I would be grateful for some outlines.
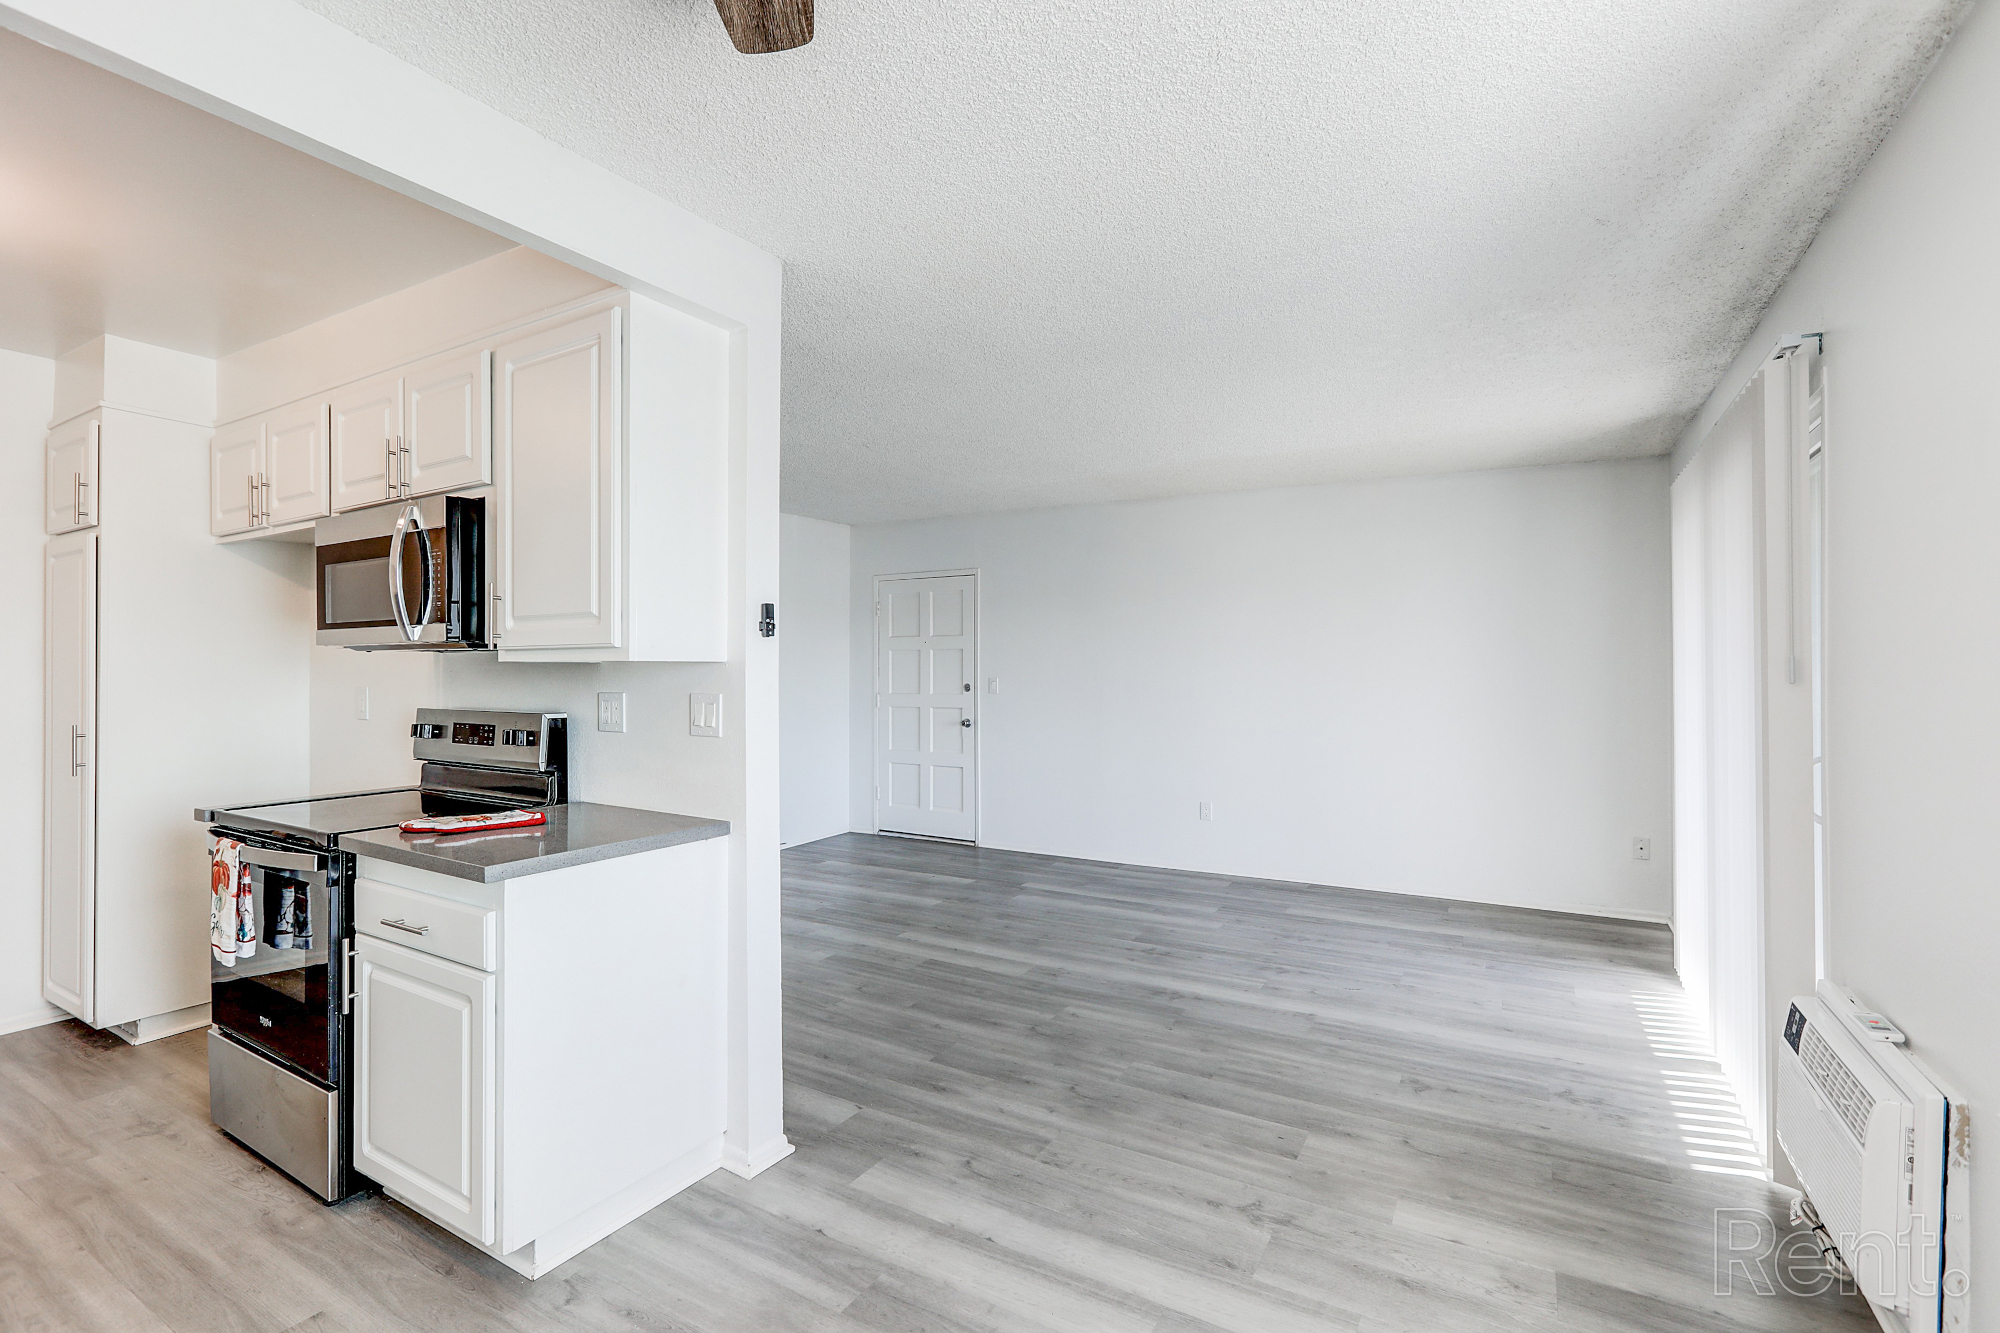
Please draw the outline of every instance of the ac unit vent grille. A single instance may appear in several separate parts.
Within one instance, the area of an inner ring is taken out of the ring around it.
[[[1813,1026],[1807,1024],[1798,1047],[1801,1061],[1820,1091],[1851,1132],[1857,1145],[1865,1147],[1868,1122],[1876,1100],[1849,1070]]]

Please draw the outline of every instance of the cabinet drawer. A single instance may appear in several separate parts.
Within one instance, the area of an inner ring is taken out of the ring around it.
[[[359,932],[486,971],[497,969],[496,911],[361,877],[356,880],[356,922]]]

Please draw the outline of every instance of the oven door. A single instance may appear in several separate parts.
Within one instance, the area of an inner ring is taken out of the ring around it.
[[[320,520],[315,526],[317,643],[366,649],[437,649],[483,647],[483,499],[457,495],[437,495],[376,506]]]
[[[342,1002],[340,980],[333,970],[340,951],[340,889],[330,856],[257,845],[236,834],[220,831],[211,836],[233,836],[239,840],[253,909],[250,939],[238,941],[236,955],[224,963],[211,947],[211,1019],[216,1027],[240,1042],[323,1084],[334,1085],[338,1074],[334,1038]]]

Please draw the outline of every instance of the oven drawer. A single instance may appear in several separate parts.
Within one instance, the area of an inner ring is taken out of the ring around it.
[[[356,926],[359,932],[488,972],[497,968],[497,910],[464,903],[358,876],[355,891]]]

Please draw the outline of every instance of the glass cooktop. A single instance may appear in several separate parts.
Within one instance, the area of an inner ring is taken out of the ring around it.
[[[269,831],[326,842],[340,835],[396,826],[404,821],[430,815],[463,814],[511,807],[413,788],[309,798],[298,801],[241,805],[199,812],[209,822],[255,831]]]

